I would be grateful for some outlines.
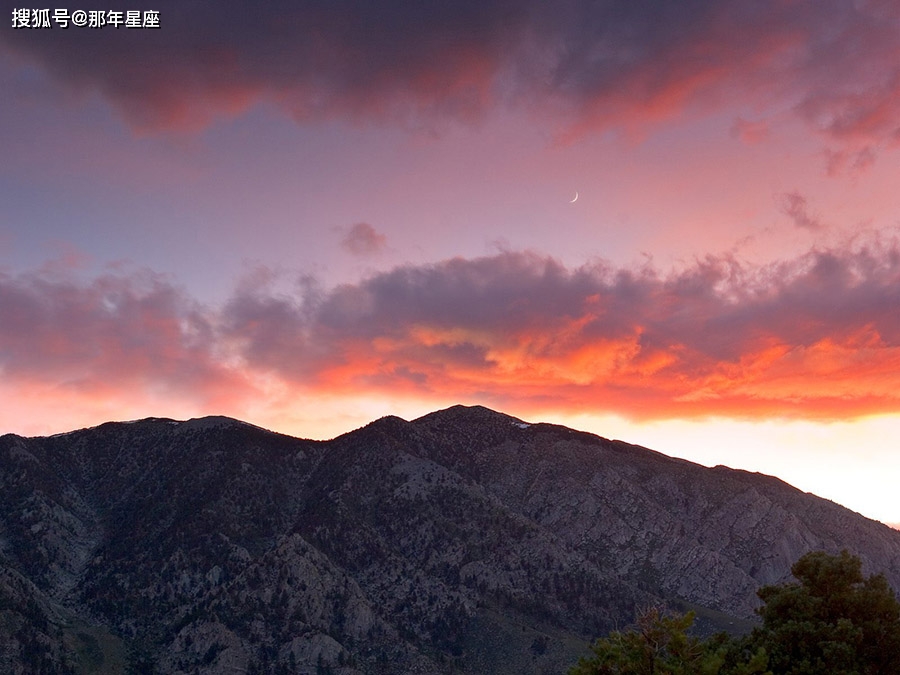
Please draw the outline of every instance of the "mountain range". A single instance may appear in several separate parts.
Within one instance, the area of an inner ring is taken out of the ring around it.
[[[456,406],[409,422],[389,416],[327,442],[292,438],[221,416],[181,421],[156,418],[104,425],[49,437],[0,436],[0,673],[196,673],[405,674],[564,673],[594,637],[627,625],[640,610],[654,605],[697,612],[697,630],[743,632],[753,624],[759,586],[788,581],[792,563],[809,550],[849,551],[863,559],[864,571],[883,573],[895,590],[900,588],[900,532],[773,478],[721,466],[708,468],[640,447],[551,424],[532,424],[485,408]]]

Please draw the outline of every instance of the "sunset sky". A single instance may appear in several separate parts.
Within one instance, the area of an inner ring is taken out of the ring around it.
[[[260,3],[124,0],[108,10],[158,10],[159,28],[59,26],[35,27],[29,6],[4,1],[0,51],[0,433],[50,434],[113,420],[224,414],[293,435],[327,439],[389,413],[409,419],[456,403],[484,405],[531,421],[553,421],[702,462],[768,473],[883,522],[900,522],[900,9],[897,0],[492,0],[406,3],[328,0]]]

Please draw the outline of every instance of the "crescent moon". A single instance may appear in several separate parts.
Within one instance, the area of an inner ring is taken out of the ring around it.
[[[569,203],[574,203],[577,201],[578,197],[578,193],[577,190],[574,197],[572,200],[571,199]]]

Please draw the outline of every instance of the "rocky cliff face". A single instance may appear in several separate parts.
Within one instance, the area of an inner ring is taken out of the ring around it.
[[[770,477],[720,467],[709,469],[641,448],[552,425],[532,424],[482,408],[455,407],[409,422],[390,416],[327,443],[294,439],[221,417],[181,422],[157,419],[103,426],[48,438],[0,437],[0,671],[16,673],[43,672],[274,673],[562,673],[591,637],[630,622],[637,607],[662,603],[698,610],[703,627],[742,627],[753,614],[757,587],[787,579],[791,564],[806,551],[848,549],[862,558],[868,572],[882,572],[900,589],[900,533]]]

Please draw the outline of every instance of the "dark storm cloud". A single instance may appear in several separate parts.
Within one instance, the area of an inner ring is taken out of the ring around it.
[[[215,3],[162,1],[152,5],[160,11],[160,30],[3,30],[3,38],[12,48],[37,59],[61,79],[72,84],[94,87],[112,100],[138,126],[154,127],[183,124],[202,124],[215,114],[241,108],[259,97],[276,101],[300,118],[320,114],[389,115],[392,108],[449,108],[452,114],[478,108],[485,79],[478,74],[483,67],[489,73],[502,56],[503,36],[520,22],[528,7],[514,2],[403,3],[356,1],[269,2],[264,5],[233,0]]]
[[[851,3],[841,0],[787,3],[774,0],[563,0],[554,3],[504,0],[414,3],[345,1],[249,3],[233,1],[206,3],[164,1],[154,4],[160,11],[161,30],[90,29],[4,30],[0,36],[6,47],[37,61],[64,82],[101,91],[139,128],[203,125],[219,114],[232,114],[260,100],[274,101],[299,119],[337,115],[373,119],[443,116],[470,118],[497,104],[524,106],[540,113],[560,114],[571,134],[598,128],[639,126],[683,113],[688,106],[713,108],[726,102],[789,103],[809,124],[836,139],[897,140],[900,114],[900,5],[886,1]]]

